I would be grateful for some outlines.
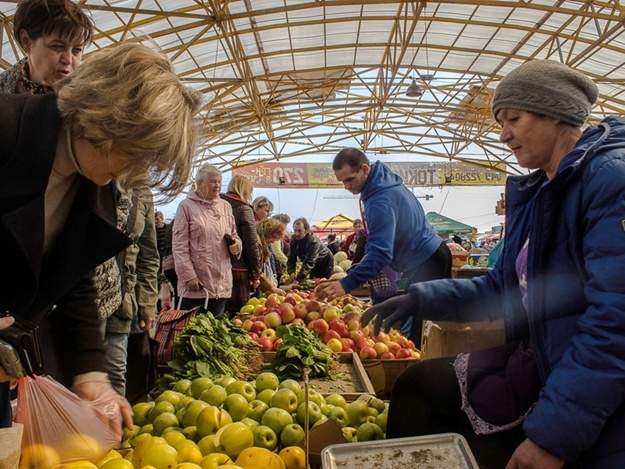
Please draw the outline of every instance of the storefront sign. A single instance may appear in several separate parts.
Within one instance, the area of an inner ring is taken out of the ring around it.
[[[505,184],[506,174],[499,171],[481,166],[460,162],[447,163],[435,162],[396,162],[386,164],[395,172],[400,175],[407,186],[497,186]],[[331,164],[319,163],[261,163],[250,165],[235,167],[233,173],[245,176],[251,179],[255,187],[260,188],[290,187],[311,188],[326,188],[343,187],[336,179]]]

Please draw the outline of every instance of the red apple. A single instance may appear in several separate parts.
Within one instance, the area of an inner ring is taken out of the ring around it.
[[[396,358],[401,359],[405,359],[412,358],[412,354],[410,350],[405,348],[403,348],[399,350],[396,355]]]
[[[248,331],[250,331],[252,327],[253,323],[253,321],[249,319],[246,319],[242,324],[242,328]]]
[[[308,312],[319,311],[320,304],[319,303],[317,300],[310,300],[306,302],[305,303],[306,307],[308,311]]]
[[[291,304],[289,305],[295,306],[297,303],[296,299],[289,292],[285,298],[283,305],[284,304]]]
[[[416,348],[416,347],[413,341],[408,339],[406,348],[407,348],[411,350],[415,350]]]
[[[271,351],[273,348],[273,341],[270,339],[265,337],[261,337],[258,341],[259,344],[264,351]]]
[[[257,341],[259,339],[259,335],[258,334],[254,332],[250,332],[249,335],[254,341]]]
[[[330,328],[323,336],[323,340],[326,344],[332,339],[339,339],[339,341],[341,337],[340,336],[337,332],[331,329]]]
[[[349,337],[350,338],[356,343],[358,343],[359,340],[364,337],[361,331],[359,330],[354,330],[350,332]]]
[[[328,324],[325,320],[321,319],[314,319],[309,325],[317,334],[322,335],[328,332],[329,328]]]
[[[306,325],[303,319],[299,318],[296,318],[290,323],[291,325],[305,327]]]
[[[348,330],[346,325],[342,320],[338,319],[335,319],[331,321],[330,320],[329,325],[330,329],[335,331],[342,337],[346,337],[348,334]]]
[[[402,336],[401,336],[397,339],[397,343],[403,348],[408,348],[408,340],[406,337]]]
[[[387,345],[382,342],[377,342],[376,344],[375,342],[374,349],[375,349],[377,354],[380,355],[381,355],[389,351]]]
[[[272,341],[276,339],[277,337],[276,333],[274,329],[269,328],[262,331],[261,336],[261,338],[268,338],[272,340]]]
[[[309,312],[306,316],[306,321],[309,323],[320,318],[321,316],[319,312],[315,311],[311,312]]]
[[[366,347],[371,346],[367,338],[363,337],[362,337],[357,341],[356,342],[356,346],[358,350],[361,350]]]
[[[342,338],[340,339],[342,343],[344,348],[348,348],[346,347],[352,348],[356,345],[355,344],[353,340],[349,338]]]
[[[354,320],[359,321],[360,317],[360,315],[356,313],[352,312],[345,314],[342,318],[345,323],[348,323],[350,321]]]
[[[386,352],[381,355],[381,359],[387,360],[388,359],[395,359],[395,357],[393,353],[390,352]]]
[[[296,317],[293,308],[291,304],[287,303],[283,303],[279,305],[280,314],[282,321],[283,324],[287,324],[292,322],[295,318]]]
[[[360,330],[360,324],[359,320],[354,319],[347,321],[347,327],[349,331],[353,331]]]
[[[268,313],[265,317],[265,322],[268,327],[275,328],[282,324],[282,321],[280,316],[281,315],[276,312],[270,312],[272,313]]]
[[[242,327],[243,323],[240,318],[236,318],[232,320],[232,323],[233,325],[238,327]]]
[[[278,348],[282,343],[282,339],[280,338],[279,338],[273,342],[273,350],[277,350]]]
[[[254,310],[254,314],[260,316],[264,315],[267,311],[267,307],[263,305],[257,305]]]
[[[299,303],[294,306],[294,311],[296,318],[300,318],[303,319],[307,317],[308,311],[304,303]]]
[[[262,321],[255,321],[252,326],[251,331],[256,333],[259,334],[267,328],[266,324]]]
[[[360,350],[359,354],[361,359],[373,359],[377,357],[377,354],[374,348],[369,346],[366,346]]]
[[[395,354],[393,355],[397,355],[397,353],[401,348],[401,346],[397,343],[392,341],[387,343],[387,346],[389,350],[389,352]]]
[[[354,351],[353,348],[349,347],[347,347],[343,346],[343,350],[341,350],[345,353],[352,353]]]

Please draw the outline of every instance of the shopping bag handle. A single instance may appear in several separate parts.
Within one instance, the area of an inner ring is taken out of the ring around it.
[[[208,290],[204,287],[202,287],[202,289],[205,293],[205,297],[204,308],[206,311],[208,308],[209,294]],[[181,292],[178,302],[177,310],[181,310],[182,300],[183,298],[188,291],[187,289],[186,289]]]

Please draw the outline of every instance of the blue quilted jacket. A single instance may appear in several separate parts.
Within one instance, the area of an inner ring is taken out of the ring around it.
[[[427,318],[442,320],[482,320],[504,318],[508,340],[529,339],[544,386],[537,402],[522,426],[528,438],[555,455],[569,461],[576,461],[584,468],[625,469],[625,119],[612,117],[585,131],[573,150],[563,159],[553,180],[548,181],[543,171],[537,171],[527,176],[508,178],[506,190],[506,244],[496,266],[488,275],[468,280],[441,280],[411,285],[409,291],[418,301]],[[515,267],[515,258],[528,237],[528,311],[523,309]]]

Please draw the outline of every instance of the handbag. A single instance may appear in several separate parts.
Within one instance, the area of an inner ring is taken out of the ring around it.
[[[4,346],[0,350],[0,363],[5,370],[9,375],[17,378],[26,375],[30,376],[43,374],[44,370],[44,363],[39,333],[39,325],[35,322],[20,318],[16,318],[15,322],[8,328],[0,330],[0,341],[4,342]]]
[[[156,365],[158,370],[164,370],[168,368],[168,363],[175,358],[174,353],[175,338],[182,332],[189,322],[200,310],[199,306],[186,311],[181,310],[182,300],[186,291],[183,291],[179,298],[177,308],[169,311],[164,311],[159,315],[156,330],[155,339],[158,344],[156,356]],[[206,297],[204,305],[204,310],[208,308],[209,294],[205,287],[204,290]]]

